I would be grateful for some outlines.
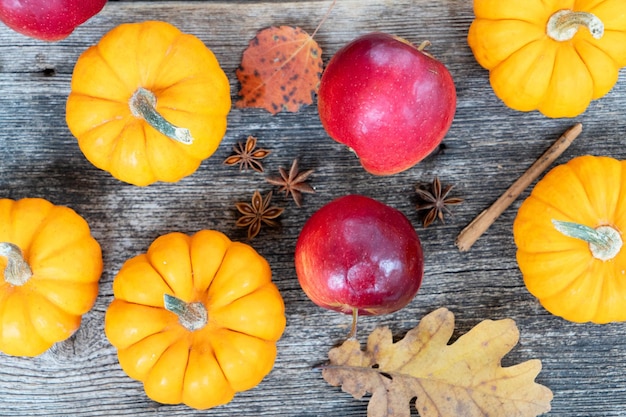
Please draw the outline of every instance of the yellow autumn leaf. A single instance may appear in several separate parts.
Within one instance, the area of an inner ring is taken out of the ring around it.
[[[322,368],[323,377],[331,385],[338,386],[358,399],[369,393],[373,394],[368,403],[368,417],[410,417],[410,401],[416,397],[415,405],[421,417],[526,417],[535,416],[548,412],[553,395],[550,389],[533,381],[541,370],[541,361],[534,359],[509,367],[501,367],[501,358],[518,343],[519,333],[513,319],[483,321],[453,343],[447,344],[454,331],[454,315],[444,307],[425,316],[416,327],[408,332],[402,340],[393,343],[391,331],[385,327],[376,328],[368,338],[366,349],[362,350],[359,341],[350,339],[329,352],[330,363]]]

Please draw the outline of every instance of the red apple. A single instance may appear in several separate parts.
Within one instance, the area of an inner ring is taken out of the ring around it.
[[[361,36],[340,49],[330,60],[322,76],[318,96],[319,116],[323,126],[331,138],[350,147],[357,155],[366,171],[377,175],[390,175],[409,169],[431,153],[441,142],[451,126],[456,108],[456,92],[452,76],[444,65],[423,50],[396,36],[377,32]]]
[[[374,199],[359,195],[347,195],[330,202],[313,214],[304,225],[296,244],[295,255],[295,268],[300,285],[308,297],[319,306],[347,314],[376,315],[391,313],[404,307],[414,298],[421,284],[423,276],[423,255],[419,238],[411,223],[402,212]]]
[[[0,20],[17,32],[38,39],[48,41],[57,41],[65,38],[70,35],[75,28],[102,10],[107,0],[0,0]]]

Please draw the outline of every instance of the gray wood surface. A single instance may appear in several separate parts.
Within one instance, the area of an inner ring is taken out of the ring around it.
[[[361,341],[376,325],[388,325],[399,338],[418,323],[420,317],[444,305],[456,315],[456,338],[484,319],[514,318],[521,330],[520,342],[504,360],[506,366],[536,357],[544,363],[537,381],[554,390],[551,416],[626,416],[626,325],[619,323],[605,325],[573,324],[549,315],[525,289],[515,259],[512,223],[521,198],[506,211],[468,253],[460,253],[453,244],[457,234],[512,183],[568,126],[582,121],[585,131],[557,162],[587,153],[624,159],[623,139],[626,128],[626,84],[623,70],[617,87],[576,119],[548,119],[539,114],[514,112],[499,102],[489,86],[487,72],[477,65],[465,40],[473,15],[470,0],[400,0],[394,1],[340,0],[316,36],[327,60],[341,46],[358,35],[376,30],[397,34],[416,43],[430,39],[430,52],[446,64],[455,78],[459,106],[443,152],[432,155],[412,169],[389,178],[367,175],[347,149],[329,139],[321,127],[315,105],[296,113],[272,116],[261,110],[231,109],[227,134],[218,150],[195,174],[175,184],[157,184],[144,188],[126,185],[93,167],[83,156],[65,124],[65,103],[74,62],[80,53],[118,23],[155,19],[165,20],[202,39],[214,51],[230,79],[234,99],[239,88],[235,74],[242,53],[257,30],[273,25],[293,25],[312,33],[331,1],[266,2],[160,1],[112,1],[96,16],[65,40],[51,44],[29,39],[0,26],[0,197],[44,197],[56,204],[68,205],[86,218],[103,249],[105,267],[95,308],[85,316],[79,332],[35,359],[0,355],[0,416],[365,416],[367,404],[328,385],[312,367],[326,359],[328,349],[344,340],[351,318],[316,307],[299,288],[293,264],[294,245],[302,225],[313,212],[332,199],[352,192],[372,196],[404,212],[419,232],[425,253],[425,280],[418,295],[407,308],[387,316],[362,318],[359,329]],[[207,411],[157,404],[147,399],[140,383],[127,377],[117,363],[116,353],[103,334],[103,318],[112,297],[112,280],[125,260],[145,250],[158,235],[173,231],[191,233],[204,228],[218,229],[236,240],[245,240],[245,230],[236,228],[235,201],[248,201],[255,189],[265,192],[271,189],[260,174],[222,165],[235,143],[256,135],[260,144],[273,152],[264,162],[268,175],[299,157],[302,168],[316,169],[310,181],[318,193],[305,196],[303,209],[281,195],[273,200],[285,209],[279,230],[265,229],[250,243],[269,260],[286,305],[287,328],[279,344],[275,368],[256,389],[239,394],[227,405]],[[435,175],[456,186],[453,194],[465,199],[445,224],[437,223],[424,230],[415,207],[414,185],[431,181]]]

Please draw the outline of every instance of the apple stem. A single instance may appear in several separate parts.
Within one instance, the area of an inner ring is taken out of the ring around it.
[[[431,42],[429,40],[425,40],[416,48],[421,52],[425,52],[424,50],[431,45]]]
[[[144,88],[139,87],[132,96],[129,101],[129,106],[132,114],[136,117],[145,120],[148,124],[161,133],[171,139],[184,144],[193,144],[193,138],[189,130],[185,128],[175,126],[158,113],[156,109],[156,96],[150,91]]]
[[[348,339],[356,339],[357,326],[358,320],[358,308],[353,308],[352,311],[352,323],[350,332],[348,335]]]

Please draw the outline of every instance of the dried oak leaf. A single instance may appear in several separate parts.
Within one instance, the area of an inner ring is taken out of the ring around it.
[[[410,417],[410,401],[416,397],[415,405],[421,417],[520,417],[535,416],[549,411],[553,394],[548,388],[533,381],[541,370],[541,362],[535,359],[505,368],[501,367],[501,358],[517,344],[519,333],[513,319],[483,321],[453,343],[447,344],[454,331],[454,315],[445,308],[441,308],[424,317],[417,327],[409,331],[403,339],[394,343],[389,328],[378,327],[370,334],[365,351],[361,350],[360,342],[352,338],[329,352],[330,363],[323,367],[323,377],[330,385],[339,386],[359,400],[367,393],[372,393],[368,406],[368,417]]]
[[[283,111],[296,112],[304,105],[310,105],[319,87],[321,74],[323,69],[322,50],[309,34],[300,28],[287,26],[263,28],[250,42],[248,48],[244,51],[241,63],[236,72],[237,77],[241,85],[239,93],[240,98],[236,103],[237,108],[255,107],[264,109],[273,114]]]

